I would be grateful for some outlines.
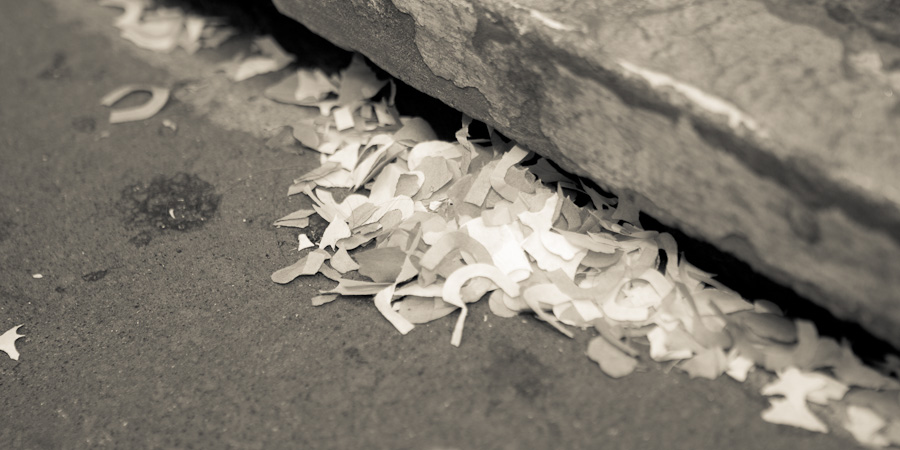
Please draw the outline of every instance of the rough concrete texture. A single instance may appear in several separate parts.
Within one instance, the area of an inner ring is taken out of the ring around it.
[[[859,448],[852,439],[767,424],[758,417],[768,402],[758,394],[760,379],[741,385],[730,379],[697,380],[647,364],[647,370],[621,380],[608,379],[584,354],[587,332],[570,340],[531,318],[504,320],[491,316],[486,304],[474,304],[462,348],[449,346],[452,319],[421,326],[406,336],[399,335],[367,299],[342,300],[314,309],[308,299],[329,282],[320,277],[280,287],[269,280],[271,272],[296,260],[296,232],[270,227],[273,220],[301,206],[302,199],[284,196],[289,180],[318,164],[315,155],[295,155],[266,149],[254,133],[278,106],[257,96],[282,73],[234,84],[215,71],[215,63],[229,59],[236,48],[164,55],[139,50],[117,37],[111,23],[118,12],[97,7],[93,0],[0,1],[0,258],[0,331],[22,324],[18,362],[0,354],[0,449],[195,448],[273,449],[322,448],[348,449],[703,448],[821,450]],[[173,86],[173,98],[161,113],[148,121],[112,125],[98,99],[126,82]],[[196,214],[182,232],[145,198],[160,201],[185,198]],[[177,124],[177,133],[161,124],[165,119]]]
[[[645,212],[740,257],[761,272],[787,285],[845,318],[859,321],[880,336],[900,346],[900,191],[896,178],[900,165],[900,11],[897,1],[820,1],[745,0],[726,2],[604,0],[600,1],[420,0],[275,0],[281,10],[342,47],[359,50],[393,75],[506,133],[519,142],[620,195],[632,196]]]

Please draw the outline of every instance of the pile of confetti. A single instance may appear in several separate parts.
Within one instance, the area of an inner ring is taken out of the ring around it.
[[[273,129],[267,146],[301,146],[321,152],[321,166],[294,180],[287,194],[308,196],[310,205],[275,221],[275,226],[306,229],[315,214],[329,223],[317,244],[301,231],[298,236],[299,260],[271,275],[274,282],[286,284],[298,277],[322,274],[338,283],[311,300],[321,306],[342,296],[372,296],[375,308],[403,335],[421,324],[456,314],[456,323],[449,342],[454,346],[462,345],[469,304],[486,297],[491,311],[502,318],[531,313],[569,338],[579,329],[593,334],[585,353],[609,376],[617,378],[630,374],[645,360],[666,362],[694,377],[714,379],[724,374],[743,382],[755,368],[773,374],[760,393],[772,398],[762,417],[769,422],[828,433],[828,426],[808,405],[826,405],[833,414],[830,419],[867,446],[900,446],[900,384],[895,377],[900,360],[892,356],[878,369],[863,364],[847,343],[819,335],[813,322],[786,318],[775,304],[762,300],[751,303],[684,259],[672,235],[642,229],[636,204],[607,196],[490,130],[488,139],[474,140],[469,134],[470,120],[464,117],[455,142],[440,141],[425,120],[400,115],[394,105],[394,82],[379,78],[358,54],[346,69],[332,76],[317,69],[298,69],[264,92],[273,101],[320,109],[320,118]],[[271,38],[258,38],[253,52],[240,54],[224,68],[228,77],[236,81],[285,68],[292,61]],[[117,22],[125,37],[141,45],[127,29],[146,26],[147,3],[142,0],[104,0],[105,4],[122,7],[127,11]],[[175,42],[188,42],[177,36],[217,36],[214,31],[200,33],[182,13]],[[168,52],[174,48],[169,39],[146,47]],[[0,339],[8,349],[16,337],[14,328]],[[160,13],[174,23],[175,12],[167,9]]]
[[[287,136],[321,153],[321,166],[294,180],[288,195],[306,195],[311,204],[276,221],[275,226],[305,228],[314,214],[329,222],[318,244],[302,232],[297,239],[304,254],[297,262],[272,274],[273,282],[287,283],[299,276],[325,275],[339,284],[311,300],[317,306],[344,296],[373,296],[376,309],[404,335],[417,325],[456,313],[456,324],[449,343],[461,346],[469,304],[486,297],[492,312],[502,318],[531,313],[570,338],[574,327],[596,331],[585,352],[609,376],[619,378],[634,371],[642,358],[671,363],[693,377],[714,379],[724,374],[742,382],[755,367],[775,373],[777,378],[761,390],[772,402],[762,417],[770,422],[826,433],[829,427],[809,409],[808,403],[842,405],[843,425],[863,444],[878,446],[900,444],[900,382],[862,363],[847,344],[819,335],[813,322],[785,318],[777,306],[767,301],[749,302],[679,256],[676,242],[670,234],[642,229],[637,206],[602,194],[547,161],[492,133],[490,140],[471,141],[466,118],[453,143],[437,140],[425,121],[398,116],[389,94],[373,99],[389,81],[378,80],[359,57],[336,78],[303,68],[266,92],[271,99],[321,108],[321,119],[280,130],[280,140]],[[575,205],[578,198],[590,198],[588,205]]]

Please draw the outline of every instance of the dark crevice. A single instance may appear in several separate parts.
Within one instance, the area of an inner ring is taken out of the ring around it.
[[[815,323],[821,335],[833,337],[839,342],[844,339],[850,342],[856,354],[868,362],[881,362],[887,353],[898,353],[890,344],[871,334],[858,324],[840,319],[824,308],[797,293],[790,288],[780,284],[758,273],[746,263],[708,243],[695,239],[676,229],[666,226],[649,216],[641,213],[641,222],[645,229],[671,233],[678,243],[679,250],[690,263],[705,271],[715,274],[715,279],[732,289],[748,300],[768,300],[779,306],[789,318],[810,320]]]

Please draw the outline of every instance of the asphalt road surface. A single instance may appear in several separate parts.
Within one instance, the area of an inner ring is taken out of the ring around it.
[[[262,128],[309,112],[272,105],[259,93],[279,75],[262,76],[235,85],[214,70],[217,62],[228,59],[229,46],[195,55],[158,55],[137,49],[118,37],[111,21],[119,13],[85,0],[0,0],[0,332],[22,323],[18,362],[0,354],[0,449],[133,448],[172,448],[597,449],[856,449],[852,439],[764,423],[759,414],[768,404],[753,383],[741,384],[727,378],[694,381],[679,371],[664,372],[654,365],[621,380],[609,379],[584,354],[588,332],[569,339],[532,318],[501,319],[491,315],[485,302],[473,306],[462,347],[449,346],[453,317],[418,327],[404,338],[377,312],[369,300],[340,300],[322,307],[311,307],[310,298],[331,283],[324,279],[299,280],[283,287],[270,282],[270,273],[296,260],[296,231],[272,228],[273,220],[300,207],[302,200],[284,195],[291,179],[316,165],[317,156],[266,149],[260,136]],[[147,121],[112,125],[98,99],[113,89],[129,82],[173,86],[173,98],[160,114]],[[168,220],[172,200],[184,219]]]

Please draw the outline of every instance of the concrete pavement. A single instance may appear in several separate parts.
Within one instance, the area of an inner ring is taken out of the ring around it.
[[[621,380],[608,379],[584,354],[587,332],[571,341],[533,319],[502,319],[489,315],[486,303],[474,305],[462,348],[448,345],[453,320],[437,321],[401,337],[367,299],[342,300],[314,309],[308,299],[330,282],[322,278],[279,286],[268,280],[271,272],[295,260],[295,232],[272,228],[271,221],[300,206],[301,199],[284,196],[291,178],[316,165],[316,157],[269,150],[256,133],[290,114],[257,94],[278,76],[262,76],[234,86],[213,70],[230,48],[190,56],[149,54],[117,38],[110,24],[116,13],[83,0],[0,2],[0,279],[0,331],[22,323],[18,362],[0,356],[0,448],[379,448],[442,449],[523,448],[694,449],[701,448],[822,450],[856,448],[854,440],[763,423],[758,414],[768,404],[752,382],[694,380],[647,363],[646,370]],[[137,82],[173,86],[174,97],[160,114],[147,121],[110,126],[98,99],[119,85]],[[158,228],[166,223],[136,190],[159,202],[196,197],[203,222],[185,231]],[[177,124],[176,133],[161,123],[165,118]]]

